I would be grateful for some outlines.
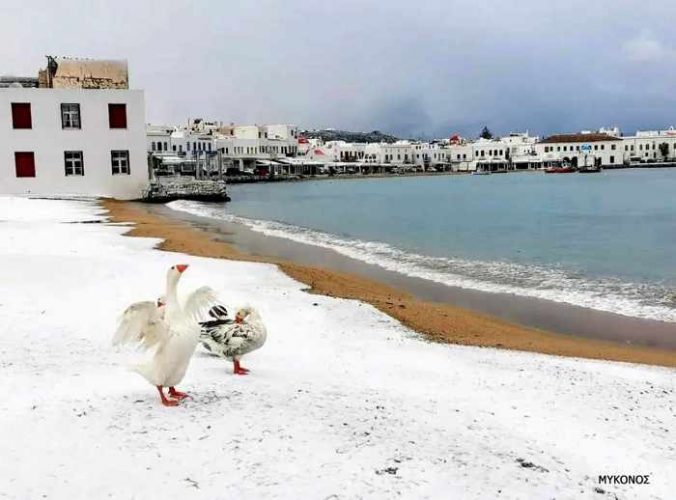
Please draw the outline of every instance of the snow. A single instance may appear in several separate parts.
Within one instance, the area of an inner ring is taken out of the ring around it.
[[[673,477],[674,449],[674,369],[429,343],[367,304],[306,294],[300,285],[270,265],[207,259],[153,250],[157,240],[121,236],[129,228],[105,223],[100,207],[92,201],[0,198],[0,394],[1,453],[0,498],[210,498],[614,498],[669,498],[676,488]],[[198,351],[180,388],[193,396],[177,408],[162,407],[154,387],[125,367],[126,355],[109,346],[119,313],[132,301],[155,299],[162,292],[166,268],[181,261],[191,265],[178,287],[184,293],[204,284],[214,287],[231,306],[249,302],[260,310],[268,328],[268,344],[242,361],[252,372],[246,377],[233,376],[232,365]],[[600,474],[651,474],[649,485],[599,485]]]

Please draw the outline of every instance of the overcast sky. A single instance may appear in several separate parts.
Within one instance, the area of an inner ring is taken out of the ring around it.
[[[192,116],[238,123],[293,123],[305,128],[330,127],[363,130],[377,129],[405,136],[445,136],[454,132],[476,136],[484,124],[497,133],[529,129],[533,135],[618,124],[626,133],[638,128],[660,128],[676,123],[676,0],[455,0],[245,1],[199,0],[128,1],[0,0],[1,74],[37,74],[46,54],[128,59],[132,87],[145,89],[147,120],[154,123],[182,123]]]

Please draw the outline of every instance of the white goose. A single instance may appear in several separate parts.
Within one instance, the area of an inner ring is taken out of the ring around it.
[[[158,389],[162,403],[166,406],[175,406],[188,395],[174,389],[183,379],[194,351],[199,341],[200,329],[198,318],[205,309],[215,302],[215,293],[208,287],[199,288],[190,294],[182,305],[177,298],[177,284],[188,265],[180,264],[171,267],[167,273],[165,296],[157,302],[147,301],[132,304],[124,311],[113,339],[113,345],[124,344],[136,344],[147,350],[154,350],[153,357],[146,362],[137,365],[133,368]],[[169,400],[164,394],[163,387],[168,387]]]
[[[240,359],[244,355],[262,347],[266,340],[267,334],[266,328],[258,311],[251,307],[243,307],[238,310],[234,321],[228,318],[226,308],[220,305],[210,308],[209,315],[215,319],[201,322],[202,332],[200,338],[203,346],[211,353],[232,361],[234,365],[234,374],[241,375],[247,375],[249,370],[240,366]]]

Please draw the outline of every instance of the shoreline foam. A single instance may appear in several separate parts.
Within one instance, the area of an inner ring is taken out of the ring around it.
[[[278,259],[246,254],[221,241],[217,241],[212,234],[177,220],[155,214],[129,203],[104,200],[103,205],[109,211],[112,222],[133,222],[136,226],[127,235],[162,238],[159,249],[181,252],[199,256],[272,263],[293,278],[309,286],[311,292],[325,295],[359,300],[370,304],[432,340],[457,344],[493,347],[557,355],[631,362],[674,367],[676,363],[676,352],[651,348],[627,346],[611,342],[557,334],[520,326],[451,305],[423,301],[399,290],[363,277],[316,267],[306,266]]]
[[[441,257],[433,257],[404,251],[385,243],[345,238],[320,231],[275,221],[253,219],[224,213],[219,205],[213,211],[206,205],[195,202],[180,200],[166,204],[169,208],[196,216],[213,218],[243,225],[256,232],[335,251],[345,256],[411,277],[424,279],[448,286],[483,292],[511,294],[588,308],[591,302],[594,310],[618,314],[632,318],[639,318],[674,323],[676,329],[676,309],[662,305],[644,303],[647,294],[664,297],[668,290],[615,280],[585,279],[578,276],[571,276],[565,271],[515,263],[472,261]],[[640,289],[644,297],[635,291]]]

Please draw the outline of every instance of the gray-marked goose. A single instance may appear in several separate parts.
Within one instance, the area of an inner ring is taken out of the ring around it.
[[[201,322],[202,331],[200,337],[201,343],[209,352],[229,360],[233,361],[233,373],[239,375],[246,375],[250,371],[240,365],[241,357],[263,346],[266,340],[267,332],[260,315],[257,310],[251,307],[243,307],[238,310],[234,320],[230,319],[224,306],[219,305],[211,308],[209,314],[213,319]]]

